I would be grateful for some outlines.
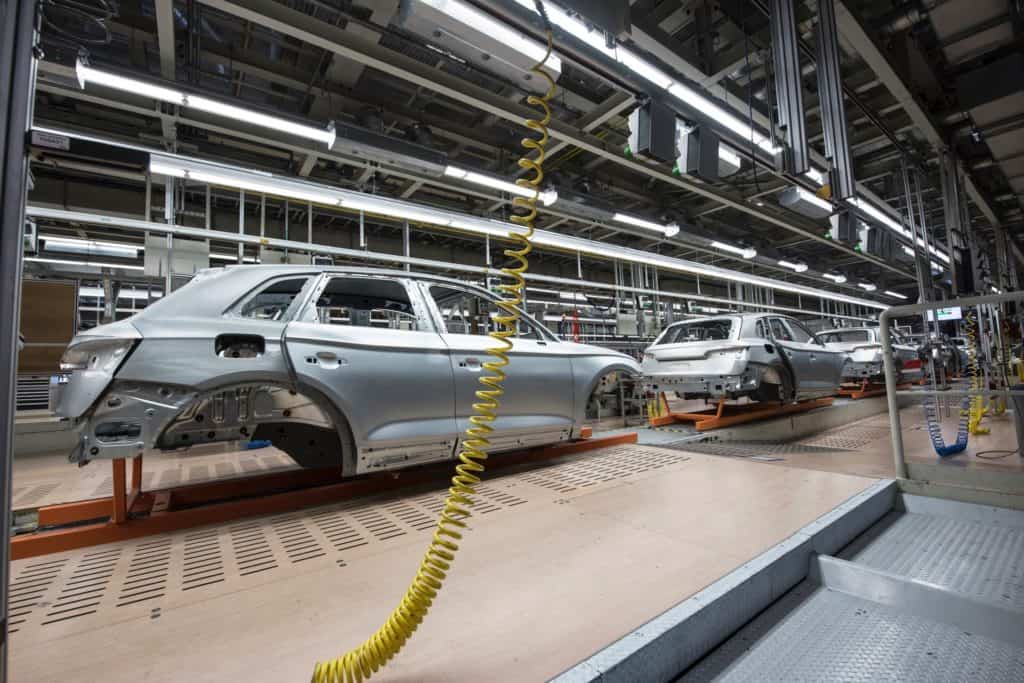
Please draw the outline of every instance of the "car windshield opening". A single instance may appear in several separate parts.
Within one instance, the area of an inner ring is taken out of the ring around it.
[[[673,326],[666,330],[664,337],[658,342],[661,344],[669,344],[716,340],[727,340],[731,338],[734,324],[733,319],[725,318],[688,322]]]
[[[870,341],[868,330],[847,330],[845,331],[833,331],[817,335],[818,340],[824,343],[846,343],[865,342]]]

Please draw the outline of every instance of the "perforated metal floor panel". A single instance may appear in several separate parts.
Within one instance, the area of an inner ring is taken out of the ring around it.
[[[701,660],[678,679],[683,682],[714,681],[1009,681],[1024,681],[1024,516],[1023,512],[904,495],[900,501],[907,507],[887,514],[840,553],[843,570],[853,579],[836,586],[821,578],[805,580]],[[913,602],[923,592],[927,613]],[[969,611],[976,627],[963,627]]]
[[[860,543],[843,554],[843,558],[874,568],[943,586],[988,602],[1012,606],[1024,611],[1024,527],[998,526],[923,514],[892,512],[872,530],[869,541]]]
[[[1024,679],[1024,652],[1008,643],[966,632],[949,624],[908,615],[886,606],[803,582],[678,680],[687,683],[707,681],[919,681],[923,683],[978,681],[1016,683]]]
[[[426,537],[433,528],[446,496],[446,489],[406,491],[350,501],[325,507],[100,547],[86,551],[12,562],[10,630],[17,638],[35,638],[82,630],[146,614],[157,620],[162,609],[253,586],[283,575],[334,565],[342,569],[391,543],[398,543],[413,536]],[[488,479],[480,488],[474,515],[488,515],[530,504],[550,502],[573,492],[585,490],[690,460],[686,455],[662,449],[624,445],[567,457],[546,466],[515,468]]]

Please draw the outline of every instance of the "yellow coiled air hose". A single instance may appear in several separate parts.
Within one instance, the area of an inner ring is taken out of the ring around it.
[[[978,391],[982,389],[983,379],[978,361],[977,334],[977,317],[968,314],[965,319],[965,335],[969,341],[968,350],[970,385],[972,391]],[[979,425],[988,410],[985,406],[985,399],[981,396],[971,396],[970,401],[968,427],[970,435],[988,434],[990,430]],[[981,315],[979,310],[975,315]]]
[[[541,119],[527,119],[524,124],[538,135],[534,138],[524,138],[521,143],[527,151],[518,163],[521,168],[532,173],[532,177],[517,179],[517,184],[533,191],[532,198],[514,197],[514,205],[525,212],[510,219],[526,229],[522,232],[512,232],[508,237],[520,247],[505,249],[504,254],[516,264],[501,268],[501,273],[513,282],[497,285],[504,298],[496,304],[501,310],[494,317],[495,329],[489,334],[498,344],[485,350],[493,359],[481,364],[490,374],[479,377],[483,387],[475,392],[479,401],[473,404],[474,409],[448,494],[434,534],[417,573],[405,595],[381,628],[360,645],[337,659],[316,664],[312,678],[313,683],[347,683],[368,679],[399,652],[426,616],[451,566],[468,519],[490,444],[488,436],[493,430],[491,424],[497,416],[512,345],[510,338],[517,334],[525,281],[523,275],[527,270],[538,195],[543,176],[542,167],[548,135],[547,127],[551,118],[549,102],[555,91],[555,82],[543,68],[552,51],[552,33],[548,25],[546,56],[530,70],[546,82],[548,87],[544,96],[530,96],[527,101],[544,113]],[[541,15],[547,24],[547,18],[538,2]]]

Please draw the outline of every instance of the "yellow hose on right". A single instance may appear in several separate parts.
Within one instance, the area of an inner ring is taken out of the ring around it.
[[[977,320],[976,315],[980,315],[980,311],[976,311],[974,315],[966,315],[965,320],[965,334],[969,343],[967,351],[969,364],[970,384],[971,391],[978,391],[982,389],[983,379],[978,360],[977,333]],[[980,423],[989,410],[985,407],[985,399],[981,396],[970,396],[968,427],[969,433],[973,435],[989,434],[990,429],[981,427]]]
[[[392,659],[402,648],[425,618],[450,569],[468,520],[490,445],[489,435],[493,430],[492,424],[497,417],[513,338],[517,333],[528,261],[537,212],[536,205],[543,176],[543,164],[551,114],[549,103],[555,91],[555,82],[543,68],[551,54],[553,37],[548,26],[546,55],[531,71],[549,84],[545,96],[530,96],[527,102],[543,111],[543,118],[526,120],[525,125],[537,134],[536,138],[525,138],[520,142],[527,152],[518,162],[519,167],[534,175],[517,180],[517,184],[532,191],[532,197],[514,197],[514,205],[526,212],[511,217],[512,221],[524,227],[526,231],[509,233],[509,239],[518,244],[518,249],[506,249],[503,253],[517,264],[500,269],[512,282],[499,284],[498,289],[504,296],[496,304],[500,310],[494,317],[495,329],[488,334],[498,344],[485,350],[493,359],[481,364],[490,374],[479,377],[482,388],[475,393],[478,399],[458,458],[459,462],[433,537],[417,573],[403,598],[382,626],[359,646],[334,660],[316,663],[311,683],[356,683],[369,678]]]

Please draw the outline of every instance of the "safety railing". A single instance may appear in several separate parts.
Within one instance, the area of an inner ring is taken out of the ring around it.
[[[964,308],[990,304],[999,304],[1012,301],[1024,301],[1024,291],[923,303],[903,305],[888,308],[880,314],[880,334],[883,346],[883,360],[886,385],[891,388],[887,393],[887,399],[896,476],[903,479],[907,478],[907,471],[898,401],[899,396],[922,396],[930,394],[954,397],[973,396],[1024,396],[1024,390],[978,390],[966,391],[944,390],[925,390],[901,391],[893,390],[898,384],[890,334],[890,323],[895,319],[950,307]]]

